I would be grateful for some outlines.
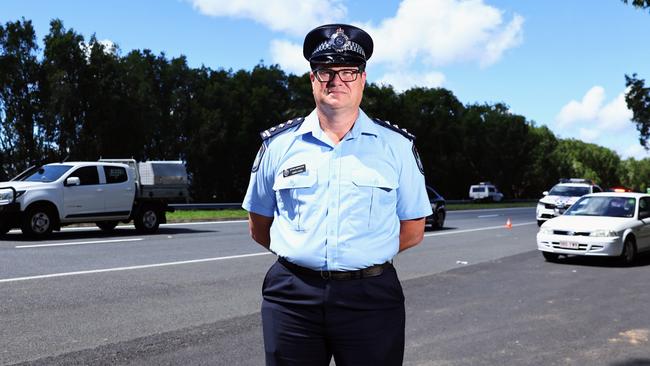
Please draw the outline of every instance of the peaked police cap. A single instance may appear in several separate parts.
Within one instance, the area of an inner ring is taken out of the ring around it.
[[[329,24],[320,26],[310,31],[305,38],[303,48],[303,56],[312,64],[329,64],[360,65],[365,64],[367,60],[371,57],[373,50],[373,41],[369,34],[363,30],[354,26],[343,24]]]

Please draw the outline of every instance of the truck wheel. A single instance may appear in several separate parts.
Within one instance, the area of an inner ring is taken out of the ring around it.
[[[102,231],[106,232],[110,232],[117,226],[118,222],[116,221],[103,221],[101,222],[97,222],[96,224]]]
[[[52,210],[46,206],[36,206],[28,209],[25,213],[22,224],[21,229],[24,235],[37,239],[42,239],[50,235],[55,225],[55,216]]]
[[[1,224],[0,225],[0,236],[2,236],[6,234],[11,230],[11,226],[9,224],[3,223]]]
[[[134,225],[137,231],[143,233],[147,233],[147,234],[156,232],[159,226],[160,222],[160,212],[154,208],[145,206],[135,215]]]

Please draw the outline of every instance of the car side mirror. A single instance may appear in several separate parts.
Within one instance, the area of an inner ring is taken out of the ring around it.
[[[542,192],[543,196],[547,196],[548,195],[548,191],[544,191]]]
[[[80,179],[79,177],[68,177],[65,181],[65,186],[78,186],[81,184]]]

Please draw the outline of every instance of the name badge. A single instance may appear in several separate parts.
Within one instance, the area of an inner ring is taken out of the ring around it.
[[[283,177],[287,177],[305,172],[306,170],[306,165],[304,164],[301,165],[293,167],[283,170]]]

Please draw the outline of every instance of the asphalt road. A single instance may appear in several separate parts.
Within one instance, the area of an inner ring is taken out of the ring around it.
[[[13,231],[0,242],[0,364],[42,365],[263,365],[259,310],[261,281],[274,258],[249,239],[245,222],[165,225],[156,235],[138,236],[132,228],[120,228],[110,236],[88,227],[56,233],[49,241],[30,242]],[[535,249],[536,227],[533,208],[451,212],[444,230],[427,232],[423,243],[399,255],[395,261],[407,299],[407,330],[405,365],[591,365],[626,366],[650,365],[650,326],[648,281],[650,277],[650,260],[646,255],[635,267],[620,267],[612,261],[574,258],[558,263],[547,263]],[[513,229],[503,228],[507,218],[511,218]]]

